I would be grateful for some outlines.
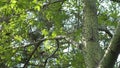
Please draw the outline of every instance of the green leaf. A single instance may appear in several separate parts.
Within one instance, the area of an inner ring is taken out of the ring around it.
[[[17,56],[19,57],[15,58],[19,61],[21,61],[21,56]]]
[[[53,38],[57,36],[56,32],[54,32],[56,31],[52,32],[52,36]]]
[[[14,0],[11,0],[11,3],[16,3],[18,1]]]
[[[22,41],[22,37],[17,35],[13,38],[16,40],[20,42]]]
[[[34,8],[35,10],[40,11],[40,6],[38,5],[37,4]]]
[[[48,31],[45,29],[43,29],[42,32],[42,34],[46,36],[47,34],[48,36]]]

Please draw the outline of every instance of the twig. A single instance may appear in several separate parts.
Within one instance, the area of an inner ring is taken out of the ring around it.
[[[66,1],[67,0],[56,0],[58,1],[54,1],[49,3],[44,4],[43,7],[44,8],[48,7],[50,5],[55,3],[62,2],[62,3]]]
[[[44,65],[44,68],[46,66],[48,59],[55,55],[56,51],[57,52],[59,48],[59,41],[60,40],[56,39],[57,48],[56,49],[50,56],[46,58]]]

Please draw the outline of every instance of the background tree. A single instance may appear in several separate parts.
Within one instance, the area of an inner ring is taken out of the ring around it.
[[[4,1],[0,1],[0,62],[0,68],[8,68],[15,67],[20,68],[18,67],[29,68],[61,68],[87,68],[88,66],[91,68],[97,67],[98,65],[102,68],[108,68],[104,66],[109,66],[117,68],[118,67],[120,63],[116,60],[118,56],[120,48],[118,42],[119,44],[119,26],[118,27],[120,11],[119,10],[119,2],[114,0],[110,1],[96,0],[82,0],[84,1],[78,0],[30,0],[2,0]],[[111,53],[111,49],[113,50],[112,55]],[[113,64],[110,62],[114,60]],[[103,53],[104,55],[106,57],[103,57]],[[102,63],[105,62],[106,60],[106,63]],[[109,51],[107,52],[104,51]],[[113,55],[115,54],[116,56]],[[110,58],[112,57],[113,59]]]

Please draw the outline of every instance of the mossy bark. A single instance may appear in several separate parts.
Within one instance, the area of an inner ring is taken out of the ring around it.
[[[103,53],[102,55],[102,50],[100,46],[99,47],[98,38],[98,25],[97,14],[96,1],[98,0],[83,0],[84,4],[84,16],[83,31],[83,35],[84,49],[84,53],[86,65],[87,68],[96,68],[98,65],[100,60],[101,60]]]

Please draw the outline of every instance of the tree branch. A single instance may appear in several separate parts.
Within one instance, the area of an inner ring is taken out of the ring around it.
[[[99,66],[97,67],[100,68],[113,68],[114,65],[116,60],[117,60],[117,58],[120,52],[120,33],[119,35],[120,31],[120,23],[119,23],[116,29],[116,31],[110,43],[110,44],[107,49],[101,61],[100,62]]]
[[[54,3],[62,2],[62,3],[66,1],[67,0],[57,0],[52,2],[46,3],[43,5],[43,8],[47,7],[51,4],[56,4]]]
[[[56,39],[57,47],[55,51],[48,57],[46,59],[44,64],[44,68],[46,66],[48,59],[55,55],[56,51],[57,52],[59,48],[59,41],[60,40]]]
[[[44,38],[44,40],[51,40],[60,39],[58,40],[65,39],[67,41],[62,43],[60,44],[69,43],[75,45],[77,48],[79,45],[80,49],[84,46],[83,45],[82,43],[79,43],[66,36],[58,35],[60,36],[56,36],[55,38]],[[39,42],[35,42],[37,43],[31,43],[26,45],[22,45],[18,47],[13,47],[13,49],[23,48],[31,46],[32,45],[34,45]],[[40,41],[39,39],[38,41]]]
[[[47,40],[56,40],[57,42],[57,47],[58,45],[57,49],[53,52],[53,54],[48,57],[45,62],[45,66],[46,66],[47,60],[53,56],[55,54],[59,47],[59,41],[58,40],[64,39],[69,42],[75,45],[80,47],[81,49],[82,45],[81,47],[80,44],[76,42],[71,39],[66,37],[67,36],[57,36],[54,38],[45,38],[38,40],[39,41],[34,43],[35,47],[34,49],[25,63],[23,67],[24,68],[26,68],[30,60],[37,49],[41,43]]]
[[[106,35],[107,33],[112,39],[113,36],[111,32],[106,28],[108,27],[103,26],[99,26],[98,29],[100,31],[105,31]]]
[[[34,49],[25,63],[23,67],[23,68],[27,68],[27,66],[29,62],[32,57],[32,56],[35,52],[39,46],[44,40],[40,40],[36,45],[35,43],[35,48]]]

